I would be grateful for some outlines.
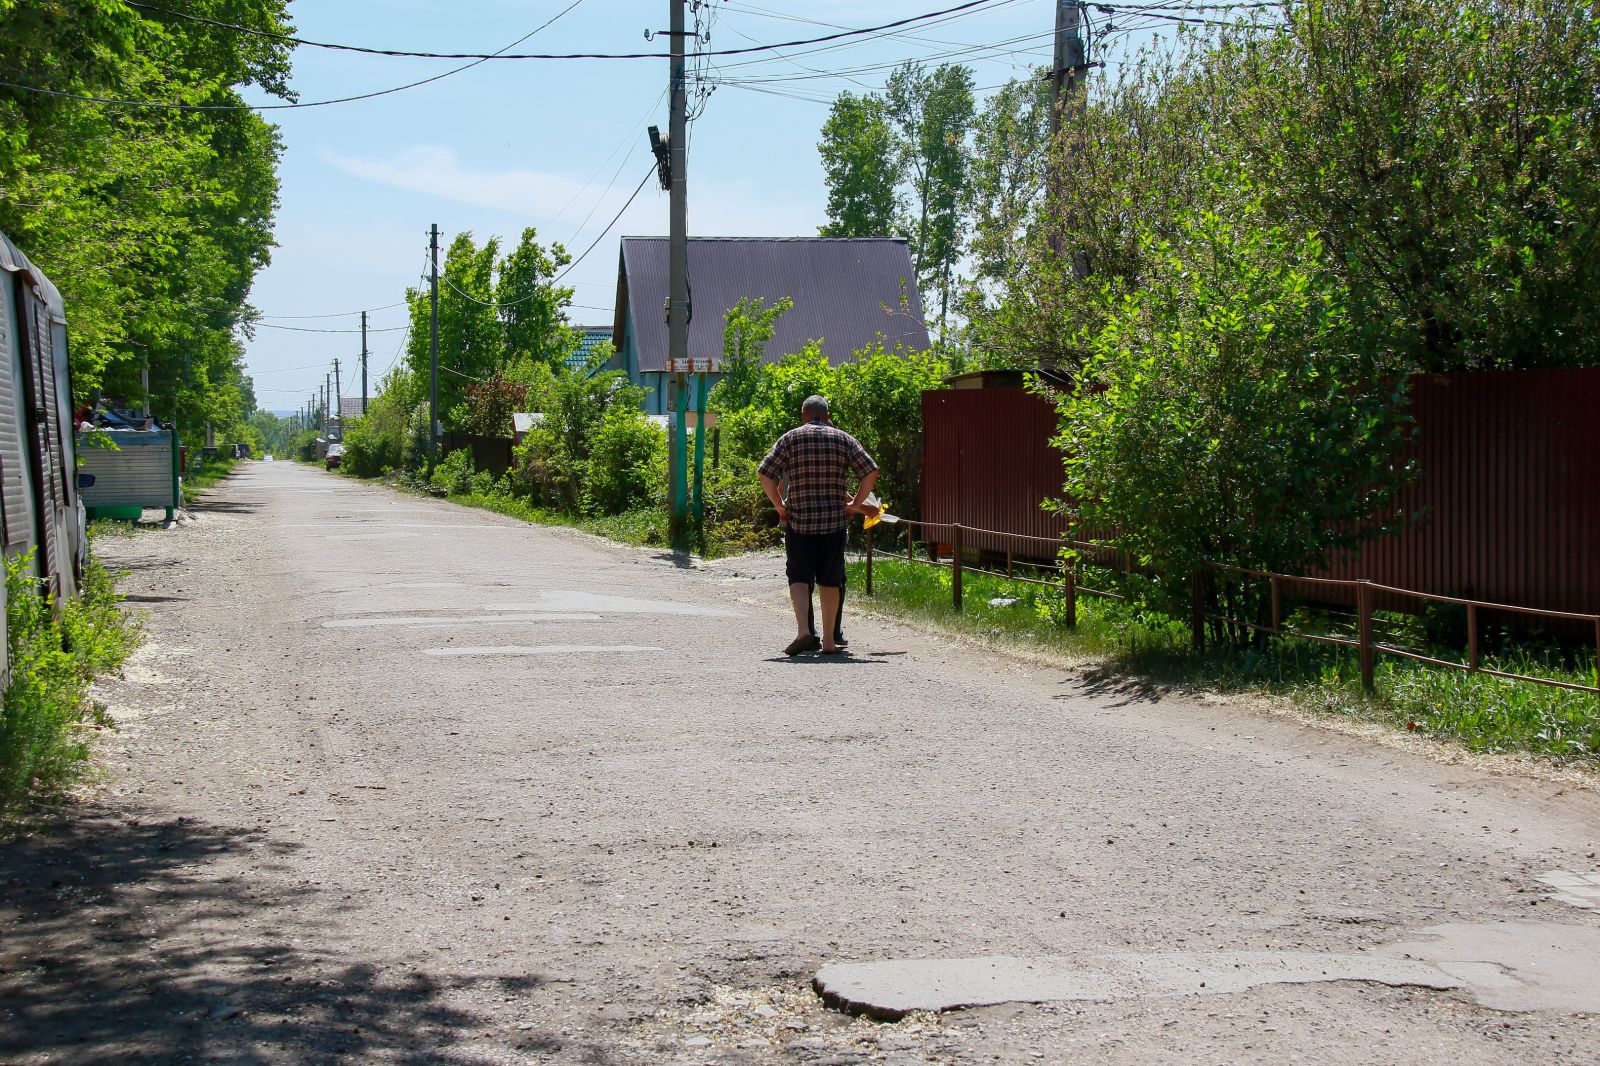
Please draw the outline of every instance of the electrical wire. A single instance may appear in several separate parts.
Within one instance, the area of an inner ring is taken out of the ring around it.
[[[653,163],[624,205],[590,245],[553,280],[552,284],[556,284],[563,280],[571,271],[575,269],[617,223],[634,201],[650,179],[657,173]]]
[[[487,61],[491,56],[475,59],[471,62],[442,73],[401,85],[362,94],[316,101],[267,104],[194,105],[155,101],[108,98],[47,89],[8,81],[0,81],[0,86],[34,94],[98,104],[186,112],[213,112],[289,110],[320,107],[368,100],[403,92],[442,80],[478,66]],[[493,55],[499,55],[521,44],[549,26],[579,5],[584,0],[575,0],[568,7]],[[192,17],[173,12],[180,17]]]
[[[363,332],[360,328],[348,329],[335,329],[300,327],[264,322],[259,322],[254,324],[266,328],[298,332],[328,334],[359,334]],[[369,333],[379,333],[392,332],[407,328],[401,325],[396,327],[370,328],[365,332]]]
[[[505,302],[488,302],[477,299],[464,291],[446,276],[441,275],[441,281],[463,298],[474,304],[496,310],[521,305],[546,294],[536,292],[517,300]]]
[[[507,50],[490,53],[451,53],[388,49],[318,41],[263,30],[127,0],[131,6],[158,11],[179,18],[203,23],[266,39],[308,47],[400,58],[503,60],[607,60],[662,59],[662,53],[511,53]],[[870,27],[847,29],[828,35],[777,44],[766,44],[701,53],[707,57],[742,55],[780,48],[800,47],[880,33],[903,26],[912,25],[992,4],[997,0],[966,0],[966,2],[941,10],[912,16]]]
[[[301,371],[309,369],[316,369],[321,367],[325,364],[309,364],[304,366],[252,372],[250,376],[254,377],[266,374],[274,374]]]
[[[373,313],[406,305],[402,302],[354,311],[312,315],[257,315],[258,319],[295,320],[329,319],[343,317],[351,317],[366,313]]]

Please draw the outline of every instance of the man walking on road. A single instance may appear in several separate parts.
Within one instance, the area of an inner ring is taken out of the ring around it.
[[[763,488],[777,512],[785,534],[786,568],[798,634],[785,650],[789,656],[817,649],[820,642],[822,654],[839,654],[833,622],[837,618],[844,575],[844,546],[849,515],[860,512],[878,477],[878,466],[856,439],[831,425],[828,401],[815,394],[802,403],[802,425],[780,437],[758,468]],[[812,583],[818,587],[823,621],[821,640],[811,632],[808,621]],[[847,478],[853,473],[859,481],[853,497],[848,494]]]

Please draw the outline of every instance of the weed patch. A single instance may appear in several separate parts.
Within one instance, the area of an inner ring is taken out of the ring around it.
[[[0,713],[0,820],[12,816],[30,799],[58,792],[77,780],[87,765],[93,733],[112,725],[105,711],[88,694],[94,677],[119,669],[140,642],[139,629],[123,610],[113,576],[95,559],[87,565],[79,596],[63,605],[58,618],[32,573],[32,553],[5,560],[7,649],[11,672]]]

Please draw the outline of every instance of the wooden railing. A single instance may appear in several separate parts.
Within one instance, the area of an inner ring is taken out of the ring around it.
[[[1540,609],[1427,593],[1378,584],[1367,580],[1306,577],[1270,572],[1212,562],[1192,575],[1191,625],[1195,650],[1203,650],[1207,621],[1271,635],[1353,648],[1358,652],[1362,684],[1369,692],[1374,686],[1376,656],[1382,654],[1461,671],[1600,695],[1600,684],[1584,684],[1484,667],[1480,647],[1480,614],[1490,612],[1586,623],[1593,630],[1597,667],[1596,680],[1600,682],[1600,614]],[[1082,585],[1076,562],[1057,561],[1053,578],[1021,576],[1014,571],[1017,553],[1025,558],[1056,557],[1062,547],[1081,553],[1104,553],[1112,549],[1098,542],[1010,533],[948,523],[935,523],[901,519],[904,534],[891,538],[890,544],[904,540],[904,552],[882,551],[875,543],[876,526],[865,531],[865,591],[873,593],[875,557],[937,567],[948,566],[952,572],[952,608],[963,609],[963,578],[970,572],[1033,585],[1061,589],[1064,597],[1064,625],[1077,625],[1077,599],[1080,594],[1115,600],[1125,599],[1116,592]],[[1381,595],[1465,607],[1468,639],[1467,662],[1456,662],[1417,652],[1374,637],[1375,603]],[[1343,591],[1352,596],[1356,605],[1356,635],[1352,637],[1287,629],[1283,617],[1283,592],[1285,585]],[[1207,583],[1212,575],[1225,574],[1269,582],[1270,618],[1267,625],[1210,611],[1207,606]],[[967,565],[963,546],[967,534],[979,534],[1007,545],[1005,572]],[[922,543],[935,542],[926,532],[939,529],[949,535],[936,541],[950,545],[949,562],[916,556],[913,527],[923,530]],[[1129,565],[1125,556],[1112,552],[1124,569]],[[1047,569],[1034,565],[1035,573]]]

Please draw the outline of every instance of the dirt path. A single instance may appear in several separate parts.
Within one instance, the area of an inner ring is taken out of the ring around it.
[[[254,463],[216,492],[193,525],[102,542],[146,619],[151,643],[108,696],[124,728],[106,743],[104,787],[55,832],[0,845],[0,1062],[772,1063],[1594,1061],[1600,1020],[1562,1010],[1509,1013],[1486,1008],[1470,993],[1355,982],[1279,985],[1222,995],[1139,995],[967,1011],[879,1024],[826,1011],[808,987],[819,966],[849,960],[1259,951],[1358,953],[1413,939],[1432,925],[1538,919],[1592,936],[1600,914],[1550,901],[1538,874],[1595,870],[1600,803],[1592,793],[1443,765],[1239,708],[1086,688],[1061,672],[992,659],[884,622],[856,621],[852,661],[787,660],[775,559],[753,574],[676,566],[673,559],[350,482],[287,463]]]

